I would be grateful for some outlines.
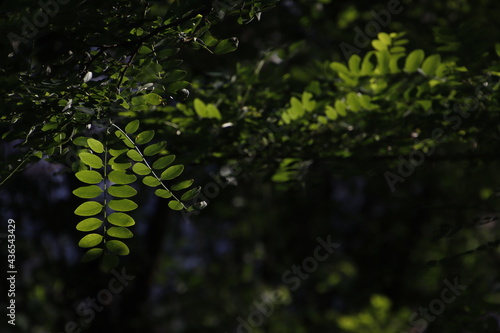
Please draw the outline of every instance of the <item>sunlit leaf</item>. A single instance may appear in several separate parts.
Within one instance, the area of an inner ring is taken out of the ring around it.
[[[132,169],[136,174],[141,175],[147,175],[151,173],[151,169],[148,167],[143,163],[135,163]]]
[[[83,163],[84,163],[92,168],[98,169],[103,167],[103,163],[102,159],[98,156],[97,155],[85,152],[81,152],[80,154],[79,152],[79,156]]]
[[[93,247],[97,245],[102,242],[103,238],[103,236],[95,233],[92,233],[85,236],[79,241],[78,246],[85,248]]]
[[[121,227],[112,227],[107,230],[107,234],[110,236],[117,238],[124,238],[122,239],[132,238],[133,236],[133,234],[129,229]]]
[[[135,220],[129,215],[125,213],[117,212],[110,214],[107,218],[108,222],[116,226],[127,227],[129,227],[135,225]]]
[[[131,174],[127,174],[125,171],[121,170],[113,170],[115,171],[111,171],[108,175],[109,180],[114,183],[122,185],[127,184],[133,183],[137,178],[135,175]]]
[[[154,130],[148,130],[140,133],[136,136],[135,141],[136,144],[145,144],[149,142],[153,139],[155,132]]]
[[[98,196],[103,192],[101,188],[99,186],[95,185],[91,185],[91,186],[80,187],[74,190],[72,193],[76,196],[81,198],[88,199],[94,198]]]
[[[95,139],[91,138],[90,137],[87,141],[88,146],[95,152],[98,153],[102,153],[104,152],[104,148],[103,144],[99,141]]]
[[[138,130],[140,123],[140,121],[136,119],[128,123],[125,128],[125,132],[128,134],[132,134],[136,132]]]
[[[74,212],[76,215],[83,216],[92,216],[97,214],[101,212],[103,207],[100,203],[93,201],[90,201],[83,203],[76,208]]]
[[[93,170],[83,170],[76,173],[75,176],[81,181],[88,184],[96,184],[100,183],[103,179],[102,175],[98,172]]]
[[[115,197],[126,198],[134,196],[137,194],[137,190],[136,190],[132,187],[128,185],[113,185],[108,188],[108,193],[113,196]]]
[[[85,232],[93,231],[97,229],[102,225],[103,221],[97,218],[87,218],[78,223],[76,227],[77,230]]]
[[[112,210],[123,212],[135,210],[138,206],[134,201],[127,199],[118,199],[116,200],[110,200],[108,204],[109,208],[114,209]]]

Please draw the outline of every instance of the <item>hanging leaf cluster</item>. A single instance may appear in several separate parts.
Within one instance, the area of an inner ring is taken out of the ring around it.
[[[134,120],[127,124],[124,130],[112,123],[108,130],[119,140],[107,139],[111,144],[91,138],[76,138],[75,143],[83,146],[78,155],[85,169],[79,171],[74,175],[86,185],[73,190],[73,195],[86,200],[75,209],[74,214],[85,218],[76,225],[77,230],[88,233],[80,239],[78,246],[88,249],[81,261],[88,262],[102,257],[104,267],[115,267],[119,262],[118,256],[128,255],[130,251],[124,240],[134,237],[130,228],[136,223],[130,212],[138,208],[138,204],[132,199],[137,194],[138,180],[147,186],[155,189],[155,195],[168,200],[168,207],[175,211],[184,210],[191,211],[195,208],[186,204],[199,193],[200,188],[191,188],[194,179],[173,182],[185,171],[183,164],[173,164],[176,157],[172,154],[165,154],[167,142],[163,141],[151,143],[155,135],[155,130],[147,130],[139,132],[139,120]]]

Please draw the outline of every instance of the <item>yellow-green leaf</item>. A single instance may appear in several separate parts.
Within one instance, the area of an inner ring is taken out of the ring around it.
[[[123,212],[135,210],[138,206],[134,201],[127,199],[119,199],[117,200],[111,200],[108,204],[109,208],[114,209],[112,210]]]
[[[83,170],[76,173],[75,176],[81,181],[88,184],[96,184],[100,183],[103,179],[102,175],[98,172],[93,170]]]
[[[85,236],[79,241],[78,246],[84,248],[94,247],[95,246],[102,242],[103,238],[103,236],[95,233],[92,233]]]
[[[91,138],[90,137],[87,141],[87,143],[92,150],[97,153],[101,153],[104,152],[104,148],[103,144],[99,141],[95,139]]]
[[[107,218],[108,222],[116,226],[127,227],[129,227],[135,225],[135,220],[129,215],[125,213],[117,212],[110,214]]]
[[[121,238],[125,239],[134,237],[133,236],[133,234],[129,229],[122,227],[112,227],[107,230],[107,234],[110,236],[117,238]]]
[[[109,173],[108,177],[110,181],[116,184],[120,184],[121,185],[133,183],[137,178],[135,175],[131,174],[127,174],[125,171],[121,170],[114,170]]]
[[[93,168],[98,169],[103,167],[103,163],[102,159],[98,156],[97,155],[85,152],[82,152],[78,154],[83,163]]]
[[[101,212],[103,207],[100,203],[93,201],[90,201],[83,203],[76,208],[74,212],[76,215],[83,216],[92,216],[97,214]]]
[[[111,252],[117,255],[128,255],[130,251],[128,247],[123,242],[116,240],[111,240],[106,242],[106,248]]]
[[[97,229],[101,226],[103,222],[99,219],[95,218],[88,218],[83,220],[77,224],[76,229],[80,231],[85,232],[93,231]]]
[[[95,185],[91,185],[89,186],[79,187],[72,192],[75,196],[86,199],[89,199],[94,198],[98,196],[103,192],[101,188],[99,186]]]

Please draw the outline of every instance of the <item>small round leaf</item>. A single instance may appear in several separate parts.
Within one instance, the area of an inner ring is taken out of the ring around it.
[[[106,248],[113,253],[117,255],[128,255],[130,251],[129,250],[129,249],[126,244],[122,242],[117,240],[111,240],[107,242],[106,243]]]
[[[99,186],[95,185],[89,185],[91,186],[86,186],[80,187],[74,190],[72,193],[76,196],[81,198],[88,199],[94,198],[98,196],[103,192],[101,188]]]
[[[103,167],[103,163],[102,159],[98,156],[97,155],[85,152],[83,152],[79,154],[79,156],[83,163],[93,168],[98,169]]]
[[[93,248],[89,250],[82,256],[82,262],[89,262],[95,260],[101,256],[103,252],[103,249],[99,248]]]
[[[88,184],[96,184],[100,183],[103,179],[102,175],[98,172],[93,170],[83,170],[76,173],[75,176],[81,181]]]
[[[136,132],[138,129],[140,124],[139,120],[136,119],[128,123],[125,128],[125,132],[128,134],[132,134]]]
[[[145,144],[149,142],[153,139],[154,135],[154,130],[148,130],[142,132],[137,135],[135,140],[136,144]]]
[[[76,215],[83,216],[92,216],[97,214],[101,212],[103,207],[100,203],[93,201],[90,201],[83,203],[76,208],[74,212]]]
[[[139,206],[133,201],[128,199],[121,199],[117,200],[111,200],[108,204],[108,206],[112,209],[116,211],[122,211],[122,212],[126,211],[130,211],[135,209]]]
[[[109,222],[114,225],[124,227],[129,227],[135,225],[135,221],[132,217],[125,213],[116,212],[111,214],[107,217],[108,222]]]
[[[147,156],[152,156],[157,154],[163,150],[164,149],[165,149],[167,143],[164,141],[163,141],[150,145],[144,149],[144,155]]]
[[[176,157],[175,155],[169,155],[167,156],[161,157],[155,161],[152,165],[153,168],[158,170],[159,169],[164,169],[174,161]]]
[[[87,141],[87,143],[92,150],[97,153],[102,153],[104,152],[104,148],[103,144],[99,141],[95,139],[91,138],[90,137]]]
[[[97,218],[88,218],[84,220],[83,220],[77,224],[76,229],[80,231],[85,232],[93,231],[97,229],[102,225],[103,221]]]
[[[122,239],[132,238],[133,236],[133,234],[129,229],[121,227],[112,227],[107,230],[107,234],[110,236],[117,238],[124,238]]]
[[[179,165],[175,165],[168,168],[163,172],[162,171],[161,178],[163,180],[169,180],[173,179],[177,177],[183,172],[184,168],[184,166],[180,164]]]
[[[94,247],[95,246],[99,244],[103,240],[103,236],[95,233],[93,233],[85,236],[79,241],[78,246],[84,248]]]
[[[109,173],[108,177],[110,181],[116,184],[121,184],[121,185],[133,183],[137,178],[135,175],[131,174],[127,174],[125,171],[121,170],[114,170]]]
[[[113,185],[108,188],[108,193],[115,197],[126,198],[128,198],[136,195],[137,194],[137,190],[136,190],[132,187],[128,185]]]

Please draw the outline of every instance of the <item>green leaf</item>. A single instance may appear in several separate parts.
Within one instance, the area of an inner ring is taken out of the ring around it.
[[[140,123],[140,121],[136,119],[128,123],[125,128],[125,132],[128,134],[132,134],[136,132],[138,130]]]
[[[110,214],[107,218],[108,222],[116,226],[127,227],[129,227],[135,225],[135,220],[129,215],[125,213],[117,212]]]
[[[312,100],[313,95],[310,92],[304,91],[302,95],[302,105],[303,109],[309,112],[313,111],[316,106],[316,101]]]
[[[138,206],[134,201],[127,199],[120,199],[118,200],[111,200],[108,204],[109,208],[114,209],[112,210],[123,212],[135,210]]]
[[[136,176],[132,174],[127,174],[125,171],[121,170],[114,170],[109,173],[108,178],[112,183],[123,185],[132,183],[137,180]]]
[[[74,190],[72,193],[76,196],[81,198],[88,199],[94,198],[98,196],[103,192],[101,188],[99,186],[95,185],[91,185],[91,186],[80,187]]]
[[[98,156],[97,155],[85,152],[82,152],[78,154],[83,163],[93,168],[98,169],[103,167],[103,163],[102,159]]]
[[[361,105],[359,99],[359,98],[356,93],[352,92],[350,92],[347,96],[347,104],[353,112],[357,112],[361,109]]]
[[[128,238],[132,238],[133,236],[133,234],[129,229],[121,227],[112,227],[107,230],[107,234],[112,237],[119,238],[127,239]]]
[[[192,179],[188,180],[185,180],[177,183],[171,186],[171,190],[176,191],[185,189],[191,186],[194,182],[194,180]]]
[[[377,35],[378,39],[386,45],[388,46],[391,45],[392,41],[392,39],[389,34],[382,32]]]
[[[167,143],[164,141],[163,141],[147,146],[143,152],[145,156],[152,156],[157,154],[162,151],[166,147]]]
[[[164,169],[174,161],[176,157],[175,155],[169,155],[167,156],[161,157],[155,161],[152,165],[153,168],[158,170],[160,169]]]
[[[330,64],[330,68],[334,71],[340,73],[349,74],[349,70],[348,69],[344,64],[337,62],[333,62]]]
[[[93,247],[101,243],[103,239],[103,236],[95,233],[93,233],[87,235],[82,238],[81,239],[78,244],[79,247],[86,248]]]
[[[137,194],[137,191],[132,187],[128,185],[113,185],[108,188],[108,193],[113,196],[115,197],[126,198],[134,196]]]
[[[408,56],[405,61],[404,71],[408,73],[412,73],[416,71],[420,66],[425,56],[425,54],[423,50],[419,49],[411,52]]]
[[[76,215],[83,216],[92,216],[97,214],[101,212],[103,207],[100,203],[93,201],[90,201],[83,203],[76,208],[74,212]]]
[[[175,200],[171,200],[168,204],[169,208],[171,208],[173,210],[181,210],[185,207],[184,206],[181,202]]]
[[[92,150],[97,153],[102,153],[104,152],[104,148],[103,144],[99,141],[95,139],[91,138],[90,137],[87,141],[87,143]]]
[[[196,187],[198,188],[194,188],[186,192],[181,196],[181,200],[183,201],[187,201],[192,199],[198,195],[201,190],[201,187]]]
[[[380,74],[384,75],[388,73],[389,71],[389,52],[386,50],[376,51],[377,62],[378,64],[377,69]]]
[[[134,143],[130,141],[130,140],[125,134],[118,130],[116,132],[115,130],[115,135],[124,142],[127,147],[131,148],[135,148],[135,147]]]
[[[82,137],[79,137],[72,139],[73,144],[74,144],[78,146],[83,146],[88,147],[88,143],[87,142],[88,138],[86,137],[80,136]]]
[[[156,187],[160,185],[160,181],[155,178],[156,177],[151,176],[147,176],[143,178],[142,181],[145,185],[152,187]]]
[[[361,58],[356,54],[353,54],[349,59],[348,63],[350,71],[354,74],[358,74],[358,73],[360,69]]]
[[[155,195],[162,198],[168,198],[172,197],[172,193],[171,192],[164,189],[158,189],[155,191]]]
[[[102,225],[103,221],[97,218],[88,218],[83,220],[77,224],[76,229],[80,231],[85,232],[93,231],[97,229]]]
[[[338,99],[335,103],[335,109],[337,113],[341,116],[345,116],[347,115],[346,110],[346,106],[344,102],[339,100]]]
[[[422,65],[422,70],[426,76],[433,76],[435,73],[441,62],[441,57],[439,54],[435,54],[426,58]]]
[[[76,173],[75,176],[81,181],[88,184],[96,184],[100,183],[103,179],[102,175],[99,172],[91,170],[83,170]]]
[[[116,157],[120,156],[125,153],[129,151],[129,149],[125,148],[121,149],[109,149],[109,152],[111,156]]]
[[[132,149],[128,151],[126,155],[133,160],[137,162],[139,162],[143,161],[143,157],[141,155],[137,150],[133,149]]]
[[[88,262],[95,260],[101,256],[103,252],[103,249],[99,248],[93,248],[91,249],[90,249],[83,255],[81,260],[85,263]]]
[[[194,109],[197,115],[201,118],[206,118],[207,116],[206,106],[204,102],[197,98],[196,97],[193,103],[194,103]]]
[[[215,54],[223,54],[231,52],[237,49],[239,41],[236,37],[232,37],[232,38],[225,39],[219,42],[215,48],[214,51]]]
[[[206,108],[207,116],[207,118],[214,118],[219,120],[223,119],[222,118],[221,114],[217,107],[213,104],[208,104]]]
[[[379,40],[372,40],[371,45],[372,43],[373,48],[379,51],[387,50],[388,48],[386,44]]]
[[[129,249],[126,244],[122,242],[117,240],[111,240],[106,242],[106,248],[111,252],[117,255],[128,255],[130,251],[129,250]]]
[[[177,177],[183,172],[184,168],[184,166],[180,164],[179,165],[175,165],[168,168],[163,172],[162,173],[160,178],[163,180],[169,180],[173,179]]]
[[[338,115],[335,109],[332,107],[328,105],[326,105],[325,108],[325,113],[329,119],[336,120],[338,117]]]
[[[161,104],[162,100],[162,97],[159,95],[155,93],[150,93],[143,96],[146,103],[153,105],[157,105]]]
[[[155,132],[154,130],[148,130],[140,133],[136,136],[135,141],[136,144],[145,144],[149,142],[153,139]]]
[[[132,169],[136,174],[141,175],[147,175],[151,173],[151,169],[148,167],[143,163],[135,163]]]
[[[122,156],[116,156],[118,157],[114,157],[109,160],[108,163],[112,168],[114,170],[125,170],[131,167],[132,163],[127,159],[122,158]]]

